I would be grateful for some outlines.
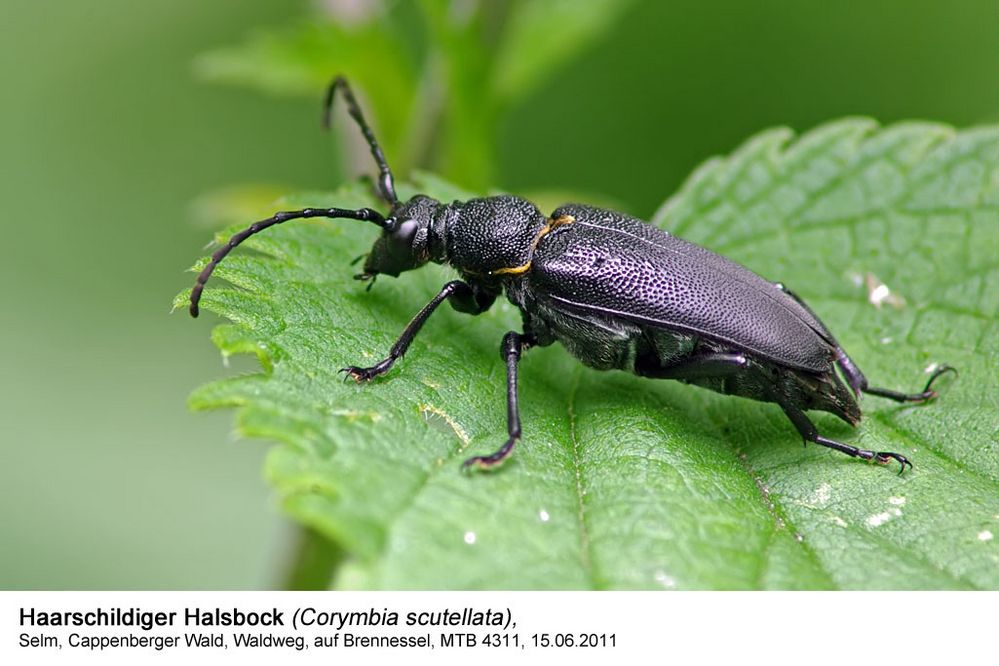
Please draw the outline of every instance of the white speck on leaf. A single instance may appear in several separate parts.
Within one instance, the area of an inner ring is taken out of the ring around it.
[[[890,295],[891,293],[889,289],[886,285],[882,284],[874,288],[869,295],[870,301],[875,305],[879,307]]]
[[[362,418],[367,418],[372,422],[376,422],[380,420],[382,416],[378,413],[373,411],[364,411],[345,409],[331,409],[330,414],[334,416],[338,416],[346,418],[350,422],[354,422]]]
[[[868,517],[866,521],[870,527],[877,527],[892,519],[892,513],[886,511],[880,513],[874,514]]]
[[[543,522],[547,522],[550,520],[550,516],[548,512],[546,510],[542,509],[541,509],[538,514],[541,521]]]
[[[906,498],[901,496],[893,496],[888,499],[889,503],[895,506],[903,506],[906,502]]]
[[[476,541],[476,536],[475,532],[471,531],[467,531],[464,535],[464,539],[465,543],[469,545],[473,545]]]
[[[831,492],[832,488],[830,484],[826,483],[822,483],[813,493],[811,499],[811,505],[819,507],[824,507],[829,501],[831,497]]]
[[[905,299],[897,294],[893,294],[886,284],[882,282],[873,273],[867,273],[865,277],[865,281],[868,292],[868,299],[871,304],[880,309],[883,304],[887,304],[897,309],[902,308],[905,304]]]
[[[663,571],[659,570],[654,575],[654,579],[661,585],[665,588],[674,588],[676,585],[676,581],[672,577],[668,575]]]
[[[977,536],[979,540],[985,542],[989,541],[993,539],[993,533],[988,530],[984,530],[979,532]]]
[[[848,523],[839,516],[834,516],[832,519],[835,524],[841,527],[847,527]]]

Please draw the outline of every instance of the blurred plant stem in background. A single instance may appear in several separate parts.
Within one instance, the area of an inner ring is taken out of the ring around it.
[[[205,79],[248,86],[271,93],[302,95],[318,100],[322,89],[336,73],[347,76],[357,90],[394,170],[402,175],[415,167],[428,168],[471,190],[484,191],[495,186],[499,118],[595,40],[614,27],[616,20],[631,4],[630,0],[591,0],[584,3],[561,0],[504,0],[491,2],[424,0],[415,3],[327,0],[317,5],[312,15],[271,31],[259,32],[238,45],[211,51],[197,60],[197,71]],[[351,127],[346,140],[353,149],[342,151],[349,169],[367,163],[367,148]]]

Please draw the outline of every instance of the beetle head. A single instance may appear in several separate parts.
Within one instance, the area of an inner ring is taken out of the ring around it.
[[[369,280],[380,274],[386,274],[396,277],[402,272],[422,267],[429,259],[428,245],[429,231],[435,210],[440,206],[438,202],[424,195],[418,195],[407,202],[397,205],[382,225],[383,233],[375,242],[365,260],[363,272],[355,277],[362,280]]]

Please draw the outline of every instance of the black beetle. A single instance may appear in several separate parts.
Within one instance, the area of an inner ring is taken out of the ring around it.
[[[523,332],[507,331],[499,349],[507,367],[508,439],[495,453],[469,458],[463,466],[489,468],[504,461],[521,435],[517,391],[517,367],[524,349],[560,342],[581,362],[599,370],[622,369],[645,377],[674,379],[724,393],[778,404],[806,442],[810,441],[853,456],[882,463],[897,460],[903,470],[912,463],[900,453],[869,451],[823,437],[803,412],[814,409],[829,412],[855,426],[862,416],[857,400],[861,392],[904,402],[923,403],[937,396],[931,387],[937,376],[954,369],[942,364],[932,373],[922,392],[910,394],[872,386],[813,311],[783,284],[769,282],[739,264],[632,217],[616,212],[578,204],[563,205],[548,217],[526,199],[505,195],[444,204],[421,194],[404,203],[397,200],[391,169],[344,78],[335,78],[324,100],[324,126],[328,127],[334,96],[341,91],[349,112],[362,131],[380,171],[377,188],[391,209],[387,217],[372,209],[305,209],[278,213],[239,232],[214,254],[198,276],[190,297],[190,314],[197,318],[200,295],[215,266],[244,239],[275,224],[299,218],[348,218],[372,222],[382,229],[356,279],[373,280],[378,274],[397,275],[431,262],[453,266],[463,279],[448,282],[405,328],[385,359],[370,367],[348,366],[341,371],[360,382],[385,374],[404,353],[426,320],[445,299],[458,311],[475,315],[487,310],[502,292],[522,312]]]

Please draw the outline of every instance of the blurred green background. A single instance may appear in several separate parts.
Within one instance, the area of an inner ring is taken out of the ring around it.
[[[192,64],[201,53],[242,43],[255,31],[282,28],[322,10],[317,3],[250,0],[169,0],[36,3],[12,0],[0,7],[0,65],[4,89],[0,117],[4,239],[0,272],[3,286],[0,502],[5,536],[0,555],[0,588],[255,588],[280,586],[297,535],[276,509],[260,476],[264,445],[237,441],[230,434],[230,414],[190,414],[185,399],[191,388],[228,372],[208,338],[211,323],[168,312],[171,298],[192,281],[187,269],[212,235],[196,221],[191,204],[207,192],[239,183],[274,183],[296,190],[329,188],[337,182],[343,149],[318,131],[319,86],[312,94],[273,96],[198,80]],[[999,120],[999,6],[994,1],[837,3],[731,2],[637,2],[628,5],[580,49],[514,102],[477,111],[474,99],[460,111],[480,143],[454,141],[432,154],[414,150],[390,163],[428,162],[459,184],[525,193],[557,190],[588,194],[646,218],[698,163],[765,127],[784,124],[801,131],[831,118],[860,113],[884,122],[919,117],[963,126]],[[382,2],[397,14],[395,40],[420,33],[418,11]],[[386,126],[387,144],[404,151],[400,127]],[[438,5],[450,12],[475,10],[474,1]],[[385,80],[405,79],[406,71],[385,71]],[[353,3],[326,1],[326,11]],[[383,125],[398,109],[381,110]],[[234,358],[235,371],[252,366]]]

